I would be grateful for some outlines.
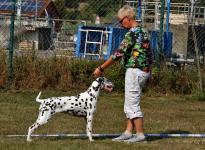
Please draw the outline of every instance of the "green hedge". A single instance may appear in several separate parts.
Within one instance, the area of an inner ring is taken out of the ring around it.
[[[83,59],[69,58],[62,57],[60,58],[55,57],[43,59],[30,56],[23,56],[19,57],[14,57],[14,78],[12,84],[12,89],[55,89],[67,91],[73,89],[84,89],[88,87],[91,83],[93,79],[92,73],[96,67],[103,63],[103,61],[91,61]],[[162,67],[160,70],[154,67],[153,68],[152,75],[152,79],[149,83],[148,90],[150,91],[162,93],[190,94],[196,91],[198,79],[197,78],[197,70],[193,67],[176,68]],[[104,76],[114,83],[116,91],[124,91],[124,76],[125,70],[119,63],[115,63],[109,68],[105,71]],[[6,55],[2,54],[0,57],[0,88],[4,88],[6,84],[7,74]],[[203,83],[205,86],[205,79],[203,79]]]

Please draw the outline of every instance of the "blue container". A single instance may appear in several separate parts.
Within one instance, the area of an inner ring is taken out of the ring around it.
[[[125,34],[126,34],[127,30],[120,28],[116,28],[108,26],[109,27],[103,27],[85,26],[79,26],[77,35],[76,50],[76,56],[78,57],[82,57],[92,59],[98,60],[96,59],[102,59],[107,60],[119,46],[119,45],[123,39]],[[101,52],[100,50],[101,48]]]
[[[173,34],[172,32],[164,32],[164,36],[163,51],[163,55],[168,58],[171,57],[172,52],[172,48]],[[151,35],[150,40],[151,47],[153,51],[154,55],[154,56],[156,59],[156,55],[159,54],[159,47],[158,47],[160,39],[159,38],[160,32],[158,31],[149,31],[150,35]]]

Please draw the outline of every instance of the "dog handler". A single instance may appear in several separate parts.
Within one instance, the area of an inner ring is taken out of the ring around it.
[[[113,139],[113,141],[136,142],[144,141],[145,139],[143,128],[143,114],[140,107],[140,101],[142,89],[143,84],[146,82],[150,75],[150,71],[151,67],[152,59],[148,36],[144,29],[142,27],[135,19],[135,13],[133,9],[129,6],[125,5],[125,6],[121,8],[118,12],[118,16],[119,22],[123,28],[129,29],[119,47],[111,57],[106,61],[102,65],[95,69],[93,73],[94,77],[102,76],[103,71],[116,61],[121,60],[121,63],[126,67],[125,80],[125,94],[124,111],[126,115],[127,119],[127,123],[125,131],[118,137]],[[136,134],[132,135],[133,128],[135,128]]]

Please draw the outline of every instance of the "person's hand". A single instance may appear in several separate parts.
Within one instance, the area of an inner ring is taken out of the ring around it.
[[[93,73],[93,76],[96,78],[102,75],[102,73],[99,68],[96,68]]]
[[[154,81],[153,77],[151,75],[148,79],[148,84],[152,84]]]
[[[143,48],[144,48],[148,49],[150,46],[150,44],[146,42],[142,43]]]

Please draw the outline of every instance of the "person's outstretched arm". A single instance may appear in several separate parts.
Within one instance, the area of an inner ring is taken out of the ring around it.
[[[114,63],[114,59],[113,61],[112,57],[111,57],[100,66],[94,70],[93,75],[94,77],[98,77],[102,75],[103,71],[108,68],[108,67]]]

